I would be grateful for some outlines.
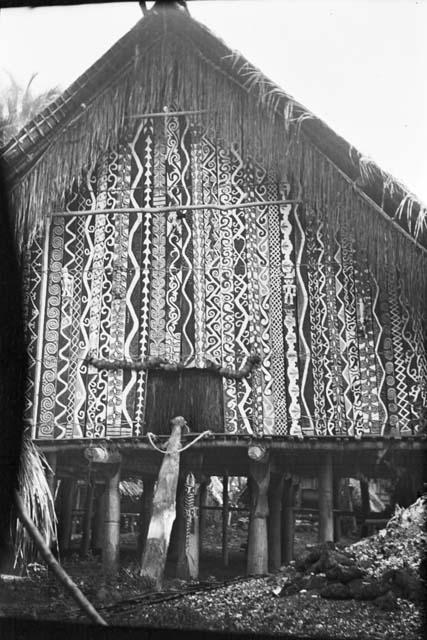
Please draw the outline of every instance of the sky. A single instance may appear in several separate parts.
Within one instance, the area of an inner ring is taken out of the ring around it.
[[[209,28],[232,48],[239,51],[258,68],[358,149],[400,180],[426,204],[427,200],[427,40],[427,0],[206,0],[187,2],[191,15]],[[5,85],[7,77],[2,69],[9,72],[24,85],[35,71],[38,75],[33,86],[40,91],[58,85],[64,90],[142,17],[138,2],[110,4],[49,7],[30,9],[1,9],[0,14],[0,86]]]

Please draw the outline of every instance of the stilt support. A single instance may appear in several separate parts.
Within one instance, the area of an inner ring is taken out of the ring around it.
[[[333,541],[334,537],[333,524],[333,473],[332,454],[329,452],[323,455],[320,462],[318,481],[318,496],[319,518],[319,542]]]
[[[269,555],[269,569],[272,571],[279,569],[282,563],[281,553],[282,509],[282,498],[284,482],[284,478],[283,474],[280,475],[276,474],[270,478],[269,503],[268,535]]]
[[[229,508],[229,476],[224,474],[223,479],[223,491],[222,496],[223,500],[222,509],[222,558],[224,567],[228,567],[229,561],[228,538],[228,530]]]
[[[90,548],[92,525],[93,510],[94,506],[95,488],[94,478],[90,478],[88,483],[85,503],[82,533],[82,537],[80,550],[80,554],[83,558],[87,556]]]
[[[281,547],[282,559],[282,564],[288,564],[293,560],[294,548],[295,522],[294,508],[295,504],[295,497],[298,486],[292,477],[289,477],[284,480],[282,499],[282,543]]]
[[[141,497],[140,506],[139,528],[138,545],[138,553],[141,558],[144,552],[153,508],[153,501],[155,482],[155,478],[152,476],[145,476],[143,479],[143,493]]]
[[[92,532],[92,537],[91,546],[93,550],[98,552],[102,550],[103,546],[104,526],[105,502],[105,484],[97,486],[95,492],[95,505],[94,522]]]
[[[75,481],[70,478],[62,479],[61,486],[61,504],[59,518],[59,548],[62,553],[70,549],[72,525],[72,521],[75,493]]]
[[[267,457],[265,456],[262,461],[256,462],[250,459],[249,466],[249,470],[251,482],[251,514],[249,526],[247,566],[247,572],[249,575],[256,574],[264,574],[268,572],[268,538],[267,527],[268,505],[268,493],[270,474],[270,465]]]
[[[109,477],[106,483],[105,505],[104,535],[102,561],[103,559],[103,568],[106,573],[116,573],[118,569],[119,561],[120,518],[120,493],[119,489],[120,473],[120,466],[118,465],[113,475]]]

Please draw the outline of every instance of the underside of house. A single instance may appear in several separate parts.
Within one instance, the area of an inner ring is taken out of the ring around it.
[[[413,478],[412,491],[421,490],[426,422],[427,390],[426,323],[425,311],[427,236],[425,209],[405,189],[179,8],[154,7],[137,25],[4,148],[16,214],[16,230],[22,245],[29,363],[26,416],[33,438],[50,461],[52,486],[60,479],[61,546],[69,545],[74,482],[85,477],[105,484],[104,499],[90,492],[86,508],[94,510],[94,497],[105,525],[103,549],[105,566],[115,569],[119,555],[119,479],[143,478],[142,531],[148,542],[161,490],[175,509],[175,501],[191,496],[192,507],[179,512],[188,525],[181,528],[184,574],[197,575],[198,509],[210,476],[250,477],[251,510],[247,572],[260,573],[291,559],[294,490],[302,478],[318,477],[319,535],[322,541],[333,538],[339,510],[332,497],[339,478]],[[168,463],[176,484],[162,485]]]

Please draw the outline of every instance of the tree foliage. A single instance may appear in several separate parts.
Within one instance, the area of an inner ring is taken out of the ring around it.
[[[2,89],[0,93],[0,147],[5,144],[22,129],[23,126],[33,118],[61,94],[61,89],[57,86],[45,91],[39,93],[35,92],[32,85],[38,73],[33,73],[29,81],[25,86],[21,86],[16,80],[11,73],[4,71],[8,77],[8,83]]]

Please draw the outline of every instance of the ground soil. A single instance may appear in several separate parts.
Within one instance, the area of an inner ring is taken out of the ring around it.
[[[135,535],[125,534],[122,541],[121,569],[116,579],[108,580],[103,575],[99,557],[93,556],[83,560],[75,553],[62,561],[64,567],[109,624],[120,625],[191,628],[253,633],[293,634],[306,637],[320,637],[325,635],[342,638],[396,639],[414,640],[422,637],[421,626],[422,616],[421,606],[398,598],[396,611],[383,611],[370,602],[325,600],[316,593],[307,590],[284,598],[277,595],[278,587],[286,574],[286,569],[264,577],[255,577],[207,591],[200,591],[161,603],[136,602],[148,589],[138,576],[138,566],[135,550]],[[0,614],[4,616],[30,617],[34,619],[86,621],[84,616],[70,597],[42,565],[29,566],[27,577],[0,581]],[[200,567],[200,580],[212,585],[217,580],[231,579],[245,574],[245,544],[247,533],[247,522],[243,518],[230,529],[228,568],[222,566],[219,522],[211,521],[204,538]],[[318,534],[313,523],[300,523],[297,529],[295,556],[300,556],[306,549],[306,545],[314,543]],[[168,562],[164,588],[179,595],[187,585],[174,578],[174,563]]]

